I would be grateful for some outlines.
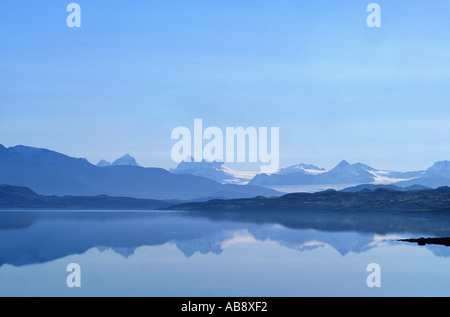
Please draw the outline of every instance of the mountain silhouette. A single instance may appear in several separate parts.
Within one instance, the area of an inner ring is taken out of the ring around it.
[[[96,165],[100,167],[111,166],[126,165],[137,166],[139,165],[136,161],[134,157],[130,156],[128,153],[123,156],[117,159],[112,163],[106,161],[102,159]]]
[[[0,144],[0,184],[27,187],[39,194],[63,196],[69,195],[82,196],[93,196],[102,195],[152,199],[168,199],[189,200],[213,198],[230,198],[264,196],[279,196],[279,192],[266,188],[254,186],[227,184],[221,184],[213,180],[198,176],[186,174],[174,174],[162,168],[145,167],[129,165],[118,165],[101,167],[94,165],[82,158],[74,158],[51,150],[29,147],[20,145],[8,148]]]
[[[75,210],[151,210],[170,205],[170,203],[161,200],[147,199],[142,199],[123,197],[113,197],[104,195],[94,196],[66,196],[62,197],[56,196],[46,196],[40,195],[28,188],[24,187],[5,185],[0,185],[0,209],[22,209]]]
[[[395,184],[407,180],[411,182],[404,184],[407,186],[418,184],[431,187],[425,184],[417,183],[414,181],[424,175],[424,171],[419,171],[401,172],[386,170],[379,170],[362,163],[357,163],[351,164],[345,160],[343,160],[331,170],[327,171],[325,169],[309,164],[303,164],[296,165],[283,169],[276,173],[270,174],[257,174],[248,184],[271,187],[275,186],[292,185],[320,185],[371,184]],[[439,186],[450,185],[449,181],[439,183]],[[402,186],[400,183],[398,186]]]
[[[378,188],[374,190],[346,191],[340,191],[330,190],[313,193],[293,193],[274,198],[258,197],[246,199],[216,200],[212,200],[204,202],[195,202],[175,204],[161,209],[178,210],[213,211],[225,210],[244,211],[264,210],[266,211],[289,210],[298,212],[315,211],[333,211],[368,212],[378,211],[383,212],[421,212],[426,213],[439,212],[444,213],[448,216],[450,212],[450,187],[440,187],[436,189],[414,190],[405,191],[386,188]]]
[[[328,171],[316,167],[312,165],[303,165],[311,168],[304,168],[300,169],[291,167],[286,170],[281,170],[280,172],[268,175],[264,174],[258,175],[249,182],[249,184],[256,185],[305,185],[328,184],[353,184],[370,183],[375,180],[375,176],[366,169],[373,169],[361,163],[351,164],[344,160],[343,160],[334,168]]]
[[[445,186],[450,186],[450,161],[437,161],[429,168],[419,177],[412,180],[402,181],[395,184],[402,187],[414,185],[420,185],[432,188],[435,188]]]
[[[325,169],[309,164],[300,163],[280,170],[279,172],[271,174],[264,174],[264,173],[256,175],[253,179],[250,180],[249,184],[262,186],[267,185],[299,185],[312,184],[316,176],[317,175],[325,172]]]

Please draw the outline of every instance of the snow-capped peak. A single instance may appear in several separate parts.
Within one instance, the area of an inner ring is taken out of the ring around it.
[[[190,174],[204,177],[212,179],[220,183],[227,184],[246,184],[258,173],[254,172],[240,171],[234,170],[230,168],[220,161],[214,161],[210,162],[203,160],[200,162],[196,162],[191,159],[191,160],[180,162],[176,169],[170,169],[169,172],[176,174]]]
[[[315,175],[326,172],[325,168],[320,168],[314,165],[310,164],[308,164],[300,163],[300,164],[289,166],[279,171],[278,174],[285,175],[290,173],[294,173],[299,172],[307,174]]]

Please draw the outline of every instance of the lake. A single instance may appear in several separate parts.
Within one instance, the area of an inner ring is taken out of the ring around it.
[[[420,245],[398,239],[425,237],[450,237],[450,218],[448,214],[387,213],[381,211],[369,213],[319,212],[209,212],[137,211],[22,211],[0,211],[0,296],[168,296],[274,297],[333,296],[450,296],[450,247],[443,245]],[[69,287],[68,278],[74,272],[81,287]],[[74,271],[67,269],[71,263],[76,263],[79,269]]]

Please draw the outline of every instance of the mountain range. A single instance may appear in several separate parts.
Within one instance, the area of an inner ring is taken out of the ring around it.
[[[425,175],[425,171],[400,172],[385,170],[379,170],[371,167],[365,164],[359,163],[351,164],[344,160],[339,163],[339,164],[329,171],[312,165],[300,164],[283,169],[276,173],[270,174],[260,174],[254,177],[248,184],[265,186],[282,185],[309,185],[342,184],[363,184],[367,183],[378,184],[391,184],[398,183],[402,181],[412,181],[414,184],[404,184],[407,186],[420,183],[416,183],[416,180]],[[450,185],[450,176],[448,179]]]
[[[313,193],[293,193],[274,198],[258,197],[242,199],[237,199],[225,200],[217,199],[204,202],[193,202],[176,204],[160,209],[175,210],[216,211],[275,211],[314,212],[325,211],[332,212],[336,211],[343,212],[388,212],[441,213],[450,214],[450,187],[440,187],[435,189],[400,191],[382,188],[374,190],[348,191],[340,191],[330,190]]]
[[[329,188],[341,189],[362,185],[394,185],[399,188],[410,189],[436,188],[450,185],[450,161],[436,162],[426,170],[403,172],[376,169],[362,163],[351,164],[344,160],[329,171],[311,164],[302,163],[284,168],[275,173],[269,174],[233,170],[221,162],[194,162],[193,160],[182,162],[175,168],[168,170],[161,168],[139,166],[135,159],[127,154],[111,163],[101,160],[96,166],[83,158],[75,158],[50,150],[19,145],[7,148],[0,144],[0,184],[27,187],[41,195],[53,195],[96,196],[101,195],[162,200],[202,201],[212,199],[224,199],[249,198],[258,196],[277,197],[289,192],[309,191],[300,189],[310,186],[315,187],[319,191]],[[292,190],[285,189],[292,185]]]
[[[233,170],[221,162],[181,162],[176,169],[171,169],[170,172],[177,174],[186,174],[197,175],[212,179],[221,183],[246,184],[270,188],[283,192],[312,192],[325,190],[330,188],[340,190],[359,185],[371,185],[375,186],[384,185],[390,185],[398,187],[394,190],[405,189],[419,189],[436,188],[444,186],[450,186],[450,161],[443,161],[435,162],[432,166],[425,170],[401,172],[397,171],[376,169],[363,163],[357,163],[351,164],[344,160],[329,170],[310,164],[301,163],[284,168],[275,173],[270,174],[258,173],[245,173]]]
[[[160,168],[116,164],[109,166],[95,166],[83,158],[74,158],[51,150],[31,147],[20,145],[7,148],[0,144],[0,184],[27,187],[41,195],[51,195],[64,196],[68,195],[81,196],[92,196],[103,195],[149,199],[202,200],[202,199],[252,197],[260,195],[267,196],[277,196],[283,194],[271,189],[252,185],[223,184],[208,178],[189,174],[176,174]],[[129,163],[135,161],[126,157]]]

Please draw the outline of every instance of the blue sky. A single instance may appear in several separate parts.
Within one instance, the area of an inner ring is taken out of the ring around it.
[[[174,141],[170,137],[172,130],[179,126],[193,127],[194,118],[202,118],[204,127],[278,127],[280,131],[280,167],[305,162],[329,169],[344,159],[350,162],[362,162],[379,169],[412,170],[425,169],[436,161],[450,159],[450,19],[450,1],[377,1],[381,8],[381,28],[369,28],[366,24],[368,1],[284,1],[254,0],[209,1],[205,0],[131,1],[76,1],[81,7],[81,28],[68,28],[66,6],[73,1],[51,0],[3,0],[0,7],[0,143],[9,146],[20,144],[51,149],[74,157],[85,157],[94,164],[103,159],[111,161],[128,152],[143,166],[174,167],[170,154]],[[255,168],[236,164],[234,168]]]

